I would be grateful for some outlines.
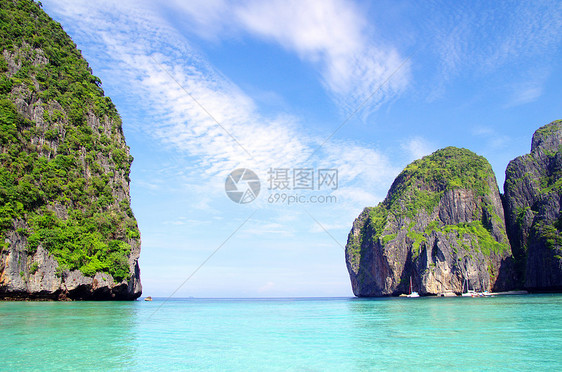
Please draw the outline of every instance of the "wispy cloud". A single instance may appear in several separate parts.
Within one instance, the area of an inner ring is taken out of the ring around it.
[[[515,91],[513,93],[509,102],[503,107],[512,107],[532,102],[536,101],[542,94],[543,89],[542,85],[532,84],[528,84],[530,85],[520,87]]]
[[[511,93],[506,97],[507,101],[503,106],[503,108],[508,108],[526,104],[536,101],[542,96],[546,82],[547,84],[549,74],[548,69],[537,67],[527,72],[513,81],[506,85],[506,89]]]
[[[505,148],[509,143],[511,139],[508,135],[502,134],[497,132],[497,130],[490,126],[484,126],[480,125],[475,127],[471,130],[473,135],[481,138],[481,140],[485,145],[487,151],[497,151]]]
[[[422,157],[430,154],[436,150],[436,146],[424,138],[417,136],[402,142],[401,147],[405,153],[408,161],[412,161],[418,159]]]
[[[516,66],[526,73],[549,63],[554,49],[558,49],[562,40],[562,3],[554,0],[539,1],[529,2],[514,2],[494,3],[493,7],[488,3],[459,2],[449,3],[425,23],[427,30],[432,30],[433,37],[428,49],[437,52],[439,69],[437,81],[432,81],[433,91],[426,96],[431,102],[444,94],[447,83],[458,75],[491,75],[496,74],[507,65]],[[521,96],[521,104],[540,95],[540,89],[529,88]],[[509,79],[517,79],[515,75]]]
[[[195,23],[198,34],[215,40],[218,34],[231,33],[244,33],[279,45],[288,51],[296,54],[303,60],[318,68],[324,85],[329,93],[345,112],[353,111],[360,103],[376,91],[382,85],[383,81],[399,67],[406,57],[395,48],[376,40],[375,31],[364,16],[361,9],[353,2],[342,0],[280,0],[266,1],[249,0],[240,2],[210,1],[176,2],[175,6],[183,11]],[[405,64],[399,72],[372,97],[371,108],[388,98],[392,97],[406,88],[410,79],[410,64]]]
[[[562,2],[549,0],[539,1],[530,2],[504,3],[503,9],[499,9],[485,21],[489,24],[503,19],[503,24],[499,24],[495,27],[486,27],[487,29],[500,31],[493,35],[489,34],[482,35],[493,40],[484,51],[486,53],[482,57],[485,62],[484,67],[494,68],[514,58],[527,57],[550,54],[550,49],[559,47],[562,37]]]
[[[107,72],[135,96],[133,100],[151,108],[148,117],[138,124],[143,130],[163,143],[196,159],[196,164],[188,172],[197,172],[197,182],[203,185],[206,198],[223,191],[218,186],[206,189],[209,180],[217,176],[223,177],[232,170],[241,166],[249,166],[264,173],[270,167],[299,166],[323,139],[306,133],[297,117],[286,113],[265,117],[258,113],[254,101],[194,51],[187,40],[164,19],[140,6],[131,7],[129,3],[90,3],[80,1],[62,5],[56,9],[62,15],[82,24],[91,48],[106,59],[104,65],[115,70]],[[293,31],[281,33],[279,25],[268,31],[252,23],[259,14],[270,18],[274,16],[256,3],[247,3],[237,11],[249,29],[259,33],[268,34],[289,48],[293,48],[312,61],[318,58],[330,69],[334,69],[350,55],[353,62],[364,67],[348,82],[336,73],[326,72],[327,83],[342,94],[351,87],[352,80],[365,78],[369,87],[386,74],[397,54],[391,51],[380,54],[394,57],[370,62],[357,60],[364,45],[360,26],[352,26],[355,8],[345,13],[341,8],[344,4],[336,1],[327,5],[325,15],[318,3],[306,3],[313,15],[311,19],[301,16]],[[363,184],[370,187],[382,181],[389,182],[396,173],[389,160],[380,152],[349,142],[332,141],[325,146],[311,162],[326,163],[341,170],[340,176],[351,185]],[[310,40],[301,40],[296,36],[308,28],[323,29],[338,17],[344,19],[335,23],[335,40],[328,40],[323,33],[309,35]],[[288,19],[300,13],[303,9],[295,2],[285,6],[285,13],[277,15]],[[348,32],[357,40],[345,39],[339,34]],[[281,12],[281,4],[272,3],[273,8]],[[216,2],[216,7],[226,6],[221,2]],[[337,46],[341,43],[352,43],[347,46]]]

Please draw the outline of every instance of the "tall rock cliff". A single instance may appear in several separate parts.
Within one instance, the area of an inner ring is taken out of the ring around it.
[[[132,159],[121,130],[121,120],[111,100],[104,96],[100,80],[91,74],[91,70],[70,38],[36,3],[26,0],[1,0],[0,6],[0,298],[134,299],[142,294],[138,261],[140,250],[140,234],[130,206],[129,185],[129,172]]]
[[[354,294],[358,296],[381,296],[408,293],[411,279],[414,291],[427,295],[448,291],[461,293],[467,281],[470,288],[481,291],[509,289],[513,282],[513,266],[511,260],[511,249],[505,231],[504,212],[495,176],[487,160],[465,149],[447,147],[412,163],[396,178],[386,198],[375,208],[366,208],[355,221],[348,237],[346,248],[346,260]]]
[[[562,147],[562,120],[558,120],[540,128],[533,134],[531,149],[531,153],[517,158],[510,162],[507,168],[504,187],[505,195],[504,199],[506,215],[507,228],[522,285],[529,290],[562,290]]]

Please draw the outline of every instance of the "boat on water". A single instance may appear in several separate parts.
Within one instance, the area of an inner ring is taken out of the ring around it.
[[[410,276],[410,281],[409,294],[405,297],[411,298],[420,297],[417,291],[412,291],[412,280]]]
[[[463,287],[463,291],[461,295],[463,297],[475,297],[476,293],[474,290],[470,290],[469,283],[469,281],[467,280],[465,280],[466,288],[466,292],[464,292],[464,285]]]
[[[493,295],[488,292],[489,291],[479,292],[474,291],[476,290],[471,290],[470,287],[468,279],[465,279],[466,287],[466,292],[464,292],[464,285],[463,287],[463,291],[461,295],[461,296],[466,297],[490,297]]]
[[[476,297],[477,294],[476,291],[470,289],[470,284],[468,279],[465,279],[465,283],[463,285],[463,291],[461,294],[462,297]],[[465,287],[466,284],[466,292],[464,291]]]

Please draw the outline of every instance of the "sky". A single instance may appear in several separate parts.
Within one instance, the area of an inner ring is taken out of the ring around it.
[[[70,34],[117,107],[134,160],[131,175],[132,206],[141,231],[142,249],[139,261],[144,295],[167,297],[242,297],[353,296],[345,263],[344,247],[353,221],[366,206],[375,206],[383,200],[393,180],[407,164],[440,148],[454,146],[467,148],[489,159],[502,191],[508,161],[529,152],[532,133],[539,127],[562,117],[562,1],[434,1],[254,0],[126,1],[42,0],[43,9]]]

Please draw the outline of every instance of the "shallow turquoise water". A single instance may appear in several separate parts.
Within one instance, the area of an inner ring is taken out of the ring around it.
[[[114,369],[119,370],[166,370],[173,369],[224,370],[292,370],[296,371],[353,370],[562,370],[562,295],[529,295],[488,298],[347,299],[202,300],[194,299],[144,302],[0,302],[0,370]]]

